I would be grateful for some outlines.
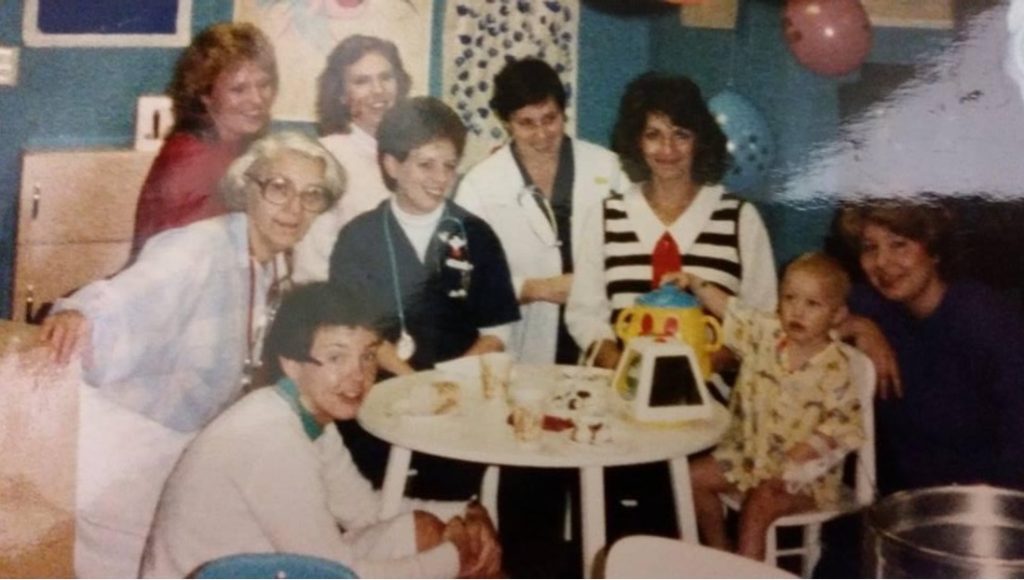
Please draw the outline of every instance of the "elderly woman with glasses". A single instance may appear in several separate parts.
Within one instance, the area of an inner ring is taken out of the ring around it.
[[[274,307],[269,301],[286,277],[284,254],[305,234],[316,215],[334,205],[344,188],[344,174],[331,155],[313,140],[297,133],[281,133],[262,138],[230,166],[220,186],[226,206],[236,211],[165,232],[149,239],[134,264],[110,279],[96,281],[56,304],[54,314],[44,322],[42,335],[60,364],[80,351],[85,380],[80,389],[80,418],[75,565],[77,575],[87,577],[126,577],[136,575],[143,546],[163,481],[192,436],[238,397],[259,356],[261,336]]]

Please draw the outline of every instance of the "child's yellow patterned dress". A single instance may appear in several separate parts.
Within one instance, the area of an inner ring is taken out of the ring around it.
[[[713,455],[718,461],[726,478],[744,492],[769,479],[782,477],[786,451],[817,433],[832,438],[843,450],[852,451],[863,442],[860,399],[849,377],[849,361],[836,343],[832,343],[797,370],[790,372],[786,363],[785,335],[777,316],[756,312],[742,306],[736,299],[730,299],[724,320],[724,343],[742,359],[738,380],[730,399],[731,423]],[[842,463],[812,484],[811,494],[819,507],[827,507],[837,501],[842,469]]]

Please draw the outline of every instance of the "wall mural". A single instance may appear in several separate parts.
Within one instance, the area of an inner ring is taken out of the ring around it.
[[[559,74],[569,93],[567,131],[574,133],[573,104],[575,100],[577,69],[579,7],[578,0],[453,0],[446,7],[443,55],[443,99],[459,113],[470,132],[463,163],[466,168],[484,157],[505,140],[505,132],[488,105],[492,92],[491,84],[495,76],[509,59],[536,56],[550,64]]]
[[[236,21],[252,22],[265,31],[274,43],[279,64],[280,90],[272,112],[275,119],[295,121],[315,121],[316,80],[322,71],[327,55],[341,40],[354,33],[374,35],[394,42],[398,47],[405,66],[413,80],[411,94],[427,94],[429,81],[430,35],[434,0],[310,0],[299,2],[288,0],[235,0],[234,12]]]

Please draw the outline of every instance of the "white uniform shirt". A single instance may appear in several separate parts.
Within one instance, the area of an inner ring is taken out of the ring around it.
[[[511,145],[505,145],[469,171],[460,183],[456,196],[456,202],[485,220],[501,240],[509,265],[516,294],[521,297],[524,280],[562,275],[563,270],[560,249],[547,217],[526,190],[526,184],[511,151]],[[611,191],[620,191],[630,183],[622,170],[617,156],[608,149],[574,138],[573,145],[575,175],[573,180],[571,236],[574,254],[578,254],[581,241],[581,219]],[[508,347],[522,362],[540,364],[555,361],[559,305],[545,301],[520,305],[521,320],[513,325]]]

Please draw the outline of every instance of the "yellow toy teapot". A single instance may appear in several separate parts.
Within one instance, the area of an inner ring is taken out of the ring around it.
[[[639,336],[659,336],[674,337],[691,346],[697,355],[703,377],[707,378],[712,372],[710,354],[722,347],[722,334],[721,327],[717,319],[704,314],[696,298],[673,285],[667,285],[638,297],[634,306],[624,309],[617,315],[614,326],[617,336],[625,342]]]

